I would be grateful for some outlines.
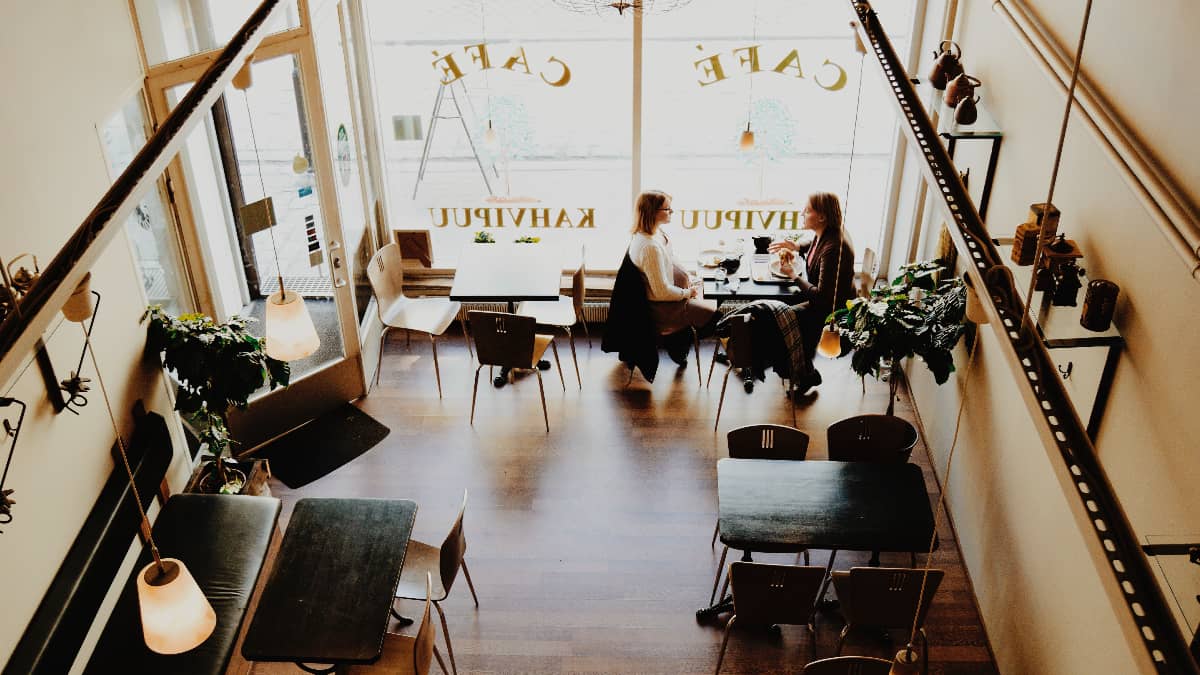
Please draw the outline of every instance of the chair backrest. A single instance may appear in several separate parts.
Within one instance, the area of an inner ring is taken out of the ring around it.
[[[730,458],[752,459],[805,460],[809,443],[808,434],[792,427],[772,424],[745,425],[731,430],[727,433],[728,450]]]
[[[475,341],[476,355],[480,364],[514,368],[529,368],[532,362],[536,321],[533,317],[498,312],[470,311],[468,315],[472,334]]]
[[[727,352],[730,367],[740,369],[753,367],[753,352],[751,323],[752,317],[746,313],[730,317],[730,333],[727,348]]]
[[[861,656],[841,656],[809,662],[804,668],[803,675],[889,675],[891,668],[891,662],[887,660],[873,657]]]
[[[858,297],[869,297],[870,293],[875,281],[876,265],[876,254],[874,250],[870,248],[865,248],[864,252],[861,270],[855,277],[856,290]]]
[[[917,611],[924,570],[908,568],[855,567],[847,572],[833,572],[833,581],[847,623],[857,626],[874,626],[886,628],[907,628],[912,626],[914,615]],[[917,618],[917,627],[922,626],[936,591],[944,575],[942,570],[930,569],[925,584],[924,600],[920,604],[920,614]]]
[[[586,292],[586,269],[585,265],[586,255],[586,247],[581,247],[580,262],[579,266],[572,277],[572,298],[576,321],[581,322],[585,321],[583,309]]]
[[[862,272],[874,276],[876,264],[876,253],[874,249],[865,247],[861,269]]]
[[[403,297],[403,282],[402,259],[399,244],[391,243],[380,248],[372,257],[367,268],[368,278],[377,300],[377,309],[381,312],[396,299]]]
[[[417,675],[426,675],[430,670],[435,644],[435,634],[430,614],[432,589],[431,582],[431,575],[427,571],[427,583],[425,603],[420,625],[415,640],[413,652],[413,672]]]
[[[464,558],[466,547],[466,542],[463,530],[463,521],[469,493],[464,489],[463,501],[456,519],[440,549],[440,571],[443,590],[449,592]]]
[[[916,428],[901,418],[889,415],[869,414],[851,417],[834,423],[827,428],[829,460],[837,461],[906,462],[918,439]]]
[[[781,565],[738,561],[731,564],[729,573],[735,613],[739,622],[755,624],[808,624],[825,574],[825,568],[818,566]]]

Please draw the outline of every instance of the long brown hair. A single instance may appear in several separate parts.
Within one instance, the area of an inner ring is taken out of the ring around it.
[[[670,195],[664,192],[656,190],[647,190],[638,195],[635,205],[635,221],[631,233],[641,232],[653,236],[657,230],[657,215],[667,200],[671,199]]]

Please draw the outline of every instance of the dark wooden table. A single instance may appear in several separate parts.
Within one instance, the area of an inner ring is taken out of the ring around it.
[[[761,263],[765,266],[773,256],[761,254],[747,253],[744,257],[738,273],[740,280],[736,292],[727,281],[720,281],[710,278],[712,272],[704,268],[702,276],[704,296],[720,303],[727,300],[753,300],[768,299],[779,300],[789,304],[795,304],[801,301],[798,295],[799,290],[795,282],[764,276],[767,281],[756,281],[753,276],[753,272],[756,256],[760,256]],[[804,274],[803,259],[798,257],[796,261],[796,268],[802,279]],[[747,271],[751,275],[742,277]]]
[[[304,663],[335,664],[369,663],[379,657],[417,508],[410,500],[342,499],[307,499],[298,500],[286,529],[277,558],[241,648],[244,657],[253,661],[294,662],[307,672],[331,672],[332,668],[317,671]]]
[[[717,461],[720,539],[727,547],[743,551],[743,560],[749,560],[751,552],[797,552],[809,548],[905,552],[927,552],[933,532],[933,516],[921,470],[916,464],[816,461],[746,460],[729,458]],[[723,609],[723,604],[701,610],[698,615],[717,613]]]

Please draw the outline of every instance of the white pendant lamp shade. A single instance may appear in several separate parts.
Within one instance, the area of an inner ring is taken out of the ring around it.
[[[216,626],[216,615],[211,605],[184,564],[177,559],[165,558],[161,562],[167,573],[162,574],[154,561],[149,564],[137,576],[137,589],[145,642],[152,651],[163,654],[177,654],[197,647],[210,636]]]
[[[485,143],[490,146],[495,146],[498,141],[498,136],[492,124],[492,120],[489,120],[487,129],[485,130],[484,137]]]
[[[821,338],[816,351],[821,355],[827,358],[838,358],[841,354],[842,347],[840,333],[827,326],[822,332]]]
[[[93,315],[92,296],[90,292],[91,272],[88,271],[61,309],[67,321],[78,322],[84,322]]]
[[[978,295],[973,287],[969,285],[966,288],[966,317],[972,322],[978,324],[987,324],[990,320]]]
[[[320,347],[320,341],[311,318],[300,294],[294,291],[287,292],[285,297],[282,291],[277,291],[268,298],[266,306],[266,343],[265,350],[268,356],[284,361],[298,360],[312,354]]]

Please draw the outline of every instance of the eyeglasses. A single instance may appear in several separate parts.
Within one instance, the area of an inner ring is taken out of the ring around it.
[[[673,209],[671,208],[662,208],[658,210],[660,211],[664,211],[669,213],[673,213]]]

